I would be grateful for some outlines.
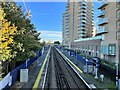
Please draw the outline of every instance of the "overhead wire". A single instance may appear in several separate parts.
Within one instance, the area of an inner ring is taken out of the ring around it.
[[[27,13],[28,18],[29,17],[33,16],[31,15],[31,11],[30,10],[29,11],[25,2],[25,0],[22,0]]]

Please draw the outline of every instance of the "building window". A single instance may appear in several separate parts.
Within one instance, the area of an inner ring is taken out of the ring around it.
[[[109,44],[109,55],[115,55],[116,51],[116,44]]]
[[[117,26],[116,24],[117,29],[120,29],[120,21],[117,21]]]
[[[117,19],[120,18],[120,10],[118,10],[117,13]]]
[[[108,45],[102,45],[102,49],[101,47],[102,50],[100,51],[104,54],[108,55]]]

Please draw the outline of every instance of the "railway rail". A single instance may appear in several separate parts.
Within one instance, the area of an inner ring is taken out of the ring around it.
[[[59,90],[68,89],[66,90],[73,89],[88,90],[90,89],[83,81],[73,69],[73,68],[70,67],[70,66],[66,61],[60,54],[56,49],[55,47],[51,47],[50,58],[48,67],[46,80],[45,85],[44,89],[45,88],[49,88],[47,89],[56,88]]]

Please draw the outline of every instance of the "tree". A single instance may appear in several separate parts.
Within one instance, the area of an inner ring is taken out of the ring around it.
[[[17,52],[13,51],[15,52],[12,51],[11,45],[15,45],[13,44],[15,43],[13,37],[15,36],[17,29],[17,28],[13,23],[11,26],[11,22],[10,22],[6,19],[4,18],[6,14],[4,12],[0,7],[1,18],[0,19],[2,27],[1,26],[0,35],[0,55],[1,53],[0,60],[2,62],[8,62],[3,66],[4,72],[6,75],[8,72],[8,66],[9,62],[11,62],[16,55]]]
[[[35,28],[34,24],[32,24],[30,19],[28,18],[27,17],[23,12],[21,6],[17,6],[15,2],[4,2],[6,3],[2,3],[2,6],[3,10],[6,14],[4,18],[9,22],[9,26],[12,27],[18,26],[17,27],[15,31],[16,32],[12,37],[11,41],[15,41],[13,42],[15,43],[9,44],[10,49],[10,53],[14,55],[14,59],[13,57],[9,63],[9,67],[10,65],[9,69],[10,69],[9,71],[13,69],[14,67],[18,65],[22,62],[31,57],[35,57],[36,55],[35,53],[42,48],[41,45],[39,35],[41,34],[39,33],[35,30]],[[15,64],[14,66],[12,65]]]
[[[46,43],[44,40],[41,42],[41,46],[44,47]]]
[[[12,23],[8,22],[5,18],[4,20],[5,14],[1,8],[0,11],[1,12],[3,12],[2,18],[1,19],[2,23],[2,27],[0,31],[1,35],[0,41],[1,43],[0,47],[1,45],[0,49],[1,47],[0,51],[2,54],[1,59],[2,61],[11,60],[13,57],[14,59],[15,53],[11,53],[11,50],[10,45],[13,44],[14,44],[13,38],[16,33],[17,27],[13,24],[11,27],[10,24]]]
[[[58,41],[54,41],[54,44],[60,44],[60,42]]]
[[[48,44],[52,44],[52,42],[50,40],[46,43]]]

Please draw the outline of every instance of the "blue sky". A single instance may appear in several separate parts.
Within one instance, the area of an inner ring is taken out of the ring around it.
[[[35,24],[36,29],[41,32],[40,38],[41,36],[42,40],[49,41],[49,40],[51,41],[55,41],[57,40],[62,41],[62,15],[65,10],[66,2],[26,2],[27,7],[30,11],[31,10],[32,17],[31,18],[33,24]],[[97,9],[100,4],[100,3],[95,2],[94,5],[96,6],[94,7],[95,13],[95,19],[94,19],[96,23],[98,21],[97,17],[98,13],[99,13]],[[24,10],[26,13],[24,5],[22,2],[19,3],[18,4],[18,5],[22,5],[23,12]]]

